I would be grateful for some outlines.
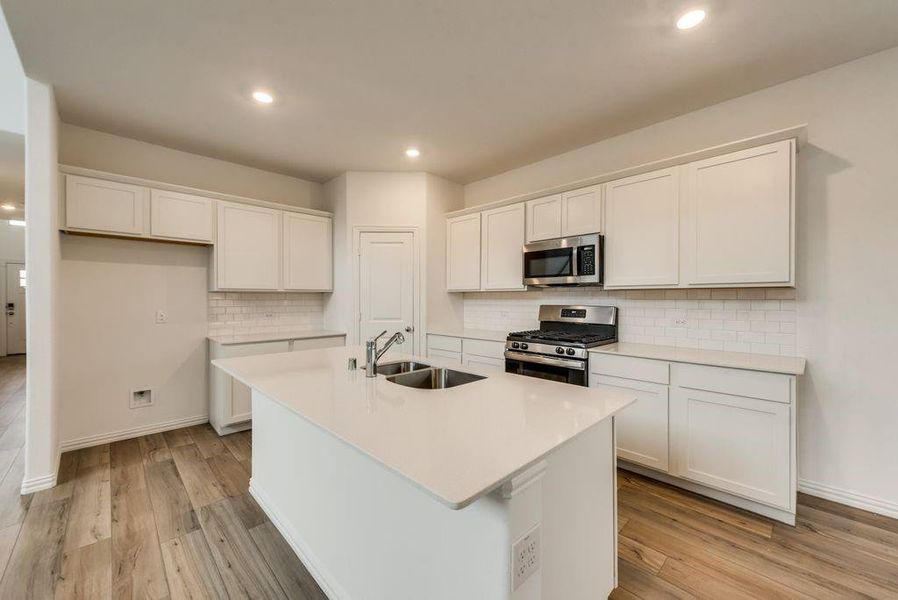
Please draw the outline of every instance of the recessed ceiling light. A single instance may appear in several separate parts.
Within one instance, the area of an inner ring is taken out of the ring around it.
[[[0,208],[7,211],[12,211],[17,210],[15,206],[11,204],[6,203],[1,205],[0,204]]]
[[[412,147],[407,149],[406,149],[405,153],[407,157],[412,158],[416,158],[420,155],[420,151],[416,148]]]
[[[261,90],[257,90],[252,93],[253,99],[259,103],[264,104],[271,104],[274,100],[273,96],[269,93]]]
[[[9,224],[13,226],[25,227],[26,226],[26,222],[21,220],[8,220]]]
[[[693,28],[702,22],[705,18],[706,14],[704,10],[697,9],[688,12],[682,15],[677,21],[676,25],[678,29],[684,30]]]

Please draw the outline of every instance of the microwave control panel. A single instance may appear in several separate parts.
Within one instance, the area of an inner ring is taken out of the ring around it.
[[[578,247],[578,275],[596,275],[596,266],[595,245],[587,245]]]

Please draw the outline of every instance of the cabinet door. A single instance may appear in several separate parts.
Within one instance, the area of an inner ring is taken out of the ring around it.
[[[602,232],[602,190],[601,185],[587,187],[562,193],[562,219],[561,236],[569,236]]]
[[[251,389],[235,379],[228,377],[230,381],[230,390],[229,397],[225,401],[225,411],[223,425],[230,425],[251,419]],[[282,341],[232,346],[226,348],[226,357],[235,357],[288,352],[290,342]]]
[[[218,208],[218,236],[215,248],[217,280],[217,288],[222,289],[278,290],[279,286],[280,262],[279,242],[280,228],[280,211],[260,207],[220,202]]]
[[[665,385],[598,375],[591,375],[591,387],[610,389],[617,391],[624,390],[636,396],[638,400],[620,412],[615,418],[618,457],[639,464],[666,472],[669,467],[669,387]]]
[[[557,238],[562,236],[562,198],[560,194],[537,199],[526,202],[526,241],[528,242]]]
[[[446,350],[431,348],[428,348],[427,356],[446,359],[455,364],[462,364],[462,354],[459,352],[455,352]]]
[[[791,485],[791,405],[783,403],[714,392],[677,387],[673,389],[672,409],[675,461],[675,475],[701,484],[791,511],[794,492]]]
[[[463,354],[462,364],[465,366],[470,366],[489,369],[492,370],[504,371],[505,365],[504,358],[500,359],[493,357],[470,354]]]
[[[679,278],[679,169],[672,168],[614,181],[606,184],[605,201],[605,287],[664,286],[678,285]]]
[[[112,233],[135,235],[145,234],[145,228],[147,201],[147,188],[128,184],[66,174],[65,227],[70,228]]]
[[[481,217],[480,213],[447,219],[447,291],[464,291],[480,289],[481,264]]]
[[[160,237],[207,242],[212,242],[213,236],[213,216],[214,200],[207,198],[174,192],[153,189],[150,193],[150,235]]]
[[[684,168],[684,267],[688,285],[718,284],[723,285],[768,283],[773,284],[788,284],[793,281],[793,167],[794,141],[788,140],[688,164]]]
[[[481,276],[482,290],[523,290],[523,250],[525,227],[525,207],[523,203],[519,203],[482,212],[482,259]]]
[[[333,289],[333,268],[332,219],[328,217],[288,212],[283,212],[283,287],[287,290],[316,291],[329,291]]]

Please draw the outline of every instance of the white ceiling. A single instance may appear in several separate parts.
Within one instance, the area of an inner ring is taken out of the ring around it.
[[[27,74],[54,84],[63,121],[202,154],[320,181],[346,170],[427,170],[464,183],[808,73],[898,45],[898,1],[894,0],[471,0],[197,0],[178,2],[103,0],[1,0]],[[698,5],[708,11],[707,21],[693,31],[678,31],[672,26],[679,14]],[[254,86],[268,87],[276,94],[277,104],[264,108],[247,99]],[[423,155],[414,162],[404,157],[404,147],[415,144]]]

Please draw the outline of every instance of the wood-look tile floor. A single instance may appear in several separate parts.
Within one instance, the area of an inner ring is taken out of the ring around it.
[[[247,493],[251,453],[249,431],[220,438],[206,424],[63,454],[58,487],[24,497],[18,495],[23,473],[24,413],[24,357],[0,357],[0,598],[256,598],[325,599],[316,584],[278,532]],[[898,521],[802,495],[797,528],[788,527],[620,470],[619,477],[619,586],[611,598],[898,598]]]

